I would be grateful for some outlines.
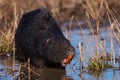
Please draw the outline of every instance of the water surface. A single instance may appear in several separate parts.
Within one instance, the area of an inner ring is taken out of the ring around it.
[[[80,29],[73,29],[68,31],[69,37],[69,39],[72,45],[75,47],[76,53],[71,63],[65,67],[65,71],[64,69],[48,68],[45,68],[45,69],[41,71],[42,75],[43,76],[45,80],[120,80],[120,70],[119,68],[120,62],[116,62],[116,64],[114,66],[117,68],[106,69],[105,71],[101,72],[98,74],[90,74],[87,69],[89,58],[91,56],[95,54],[96,50],[96,44],[99,43],[100,43],[100,41],[97,36],[90,33],[89,29],[83,29],[82,32],[82,36],[80,33]],[[17,74],[19,65],[20,64],[16,59],[15,70],[17,70],[13,73],[11,73],[11,69],[13,68],[13,58],[11,57],[6,57],[0,56],[0,80],[11,80],[13,77],[13,75]],[[102,38],[106,40],[106,53],[110,53],[111,51],[110,38],[110,34],[109,29],[105,27],[105,28],[103,27],[100,32],[100,38]],[[114,50],[115,55],[117,58],[120,52],[119,51],[120,48],[118,47],[120,46],[117,42],[115,38],[113,38]],[[84,61],[84,69],[82,66],[82,62],[80,60],[80,56],[79,43],[81,43],[83,44],[83,48],[82,46],[84,53],[83,51]],[[101,50],[100,47],[98,47],[98,51],[100,54]],[[64,32],[65,35],[65,28],[62,28],[62,29]],[[113,65],[113,61],[112,61],[109,63]],[[68,79],[68,77],[70,78],[72,79]]]

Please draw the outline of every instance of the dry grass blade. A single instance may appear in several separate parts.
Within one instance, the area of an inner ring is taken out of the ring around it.
[[[70,20],[70,21],[69,25],[71,31],[72,28],[72,22],[74,18],[74,16],[72,16]]]
[[[107,13],[110,25],[110,30],[109,28],[110,34],[109,33],[110,38],[111,50],[111,55],[110,53],[111,57],[110,56],[111,60],[111,62],[113,58],[113,63],[115,68],[115,58],[114,47],[113,43],[114,45],[113,40],[113,31],[114,23],[111,22],[113,21],[111,21],[109,13]],[[110,13],[112,12],[108,9]]]
[[[31,73],[30,68],[30,58],[28,58],[28,80],[31,80],[30,75],[30,71]]]
[[[81,43],[79,43],[79,47],[80,53],[80,60],[83,61],[84,57],[83,59],[83,55],[82,51],[83,53]]]
[[[114,15],[112,11],[109,10],[109,13],[107,11],[108,19],[111,26],[110,27],[116,39],[116,38],[119,44],[120,44],[120,38],[119,38],[119,35],[117,35],[117,33],[114,30],[116,28],[118,30],[118,34],[120,34],[120,29],[119,28],[120,27],[119,23],[120,24],[117,19]],[[113,22],[111,20],[110,16],[112,17],[113,20]],[[117,24],[119,24],[117,25]],[[119,25],[119,27],[118,26]]]
[[[94,34],[94,32],[92,28],[93,25],[91,24],[89,15],[86,11],[86,17],[87,19],[86,20],[88,24],[88,26],[90,30],[91,33]]]
[[[12,77],[11,80],[16,80],[14,79],[21,75],[24,74],[22,75],[26,75],[22,72],[21,72],[17,74]]]
[[[18,73],[20,73],[21,67],[21,65],[19,65]],[[20,76],[18,76],[18,80],[20,80]]]
[[[70,36],[66,27],[65,32],[65,36],[69,41]]]
[[[84,40],[84,39],[82,27],[80,23],[79,22],[77,17],[75,17],[75,18],[80,29],[80,34],[82,38],[83,42]]]

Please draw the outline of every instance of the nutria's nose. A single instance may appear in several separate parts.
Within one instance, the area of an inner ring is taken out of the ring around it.
[[[75,49],[72,47],[71,47],[67,49],[68,55],[72,55],[70,54],[74,55],[75,53]]]

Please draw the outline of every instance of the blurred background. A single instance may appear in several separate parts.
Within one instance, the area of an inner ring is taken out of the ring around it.
[[[91,23],[93,28],[97,28],[97,33],[98,31],[98,27],[96,27],[99,23],[100,28],[102,24],[102,26],[109,25],[108,13],[109,14],[110,14],[111,21],[116,21],[112,18],[117,18],[118,22],[120,18],[119,17],[120,11],[119,6],[120,8],[120,1],[118,0],[0,0],[0,39],[1,37],[0,44],[0,52],[6,53],[7,52],[13,51],[14,44],[14,34],[20,19],[23,14],[32,10],[37,9],[41,7],[43,7],[51,11],[52,14],[56,20],[60,27],[62,26],[66,27],[68,29],[69,26],[71,28],[72,25],[74,28],[77,22],[80,24],[83,28],[89,25],[90,25],[89,22]],[[80,22],[81,20],[82,24]],[[65,23],[65,26],[64,25]]]
[[[69,20],[70,20],[70,19],[73,15],[76,16],[80,17],[80,19],[85,17],[85,13],[86,11],[90,13],[91,15],[95,13],[98,13],[95,15],[91,17],[95,18],[97,17],[99,13],[98,9],[100,6],[100,1],[102,0],[0,0],[0,24],[1,22],[0,26],[1,28],[1,23],[2,25],[5,21],[7,22],[11,22],[9,21],[13,20],[13,3],[17,4],[16,5],[16,12],[19,14],[27,12],[35,9],[40,7],[44,7],[50,10],[53,14],[53,15],[59,24],[60,23],[64,21]],[[106,0],[108,3],[110,7],[110,8],[114,8],[118,13],[119,14],[120,14],[120,10],[119,9],[120,5],[120,1],[118,0]],[[103,8],[102,13],[104,13],[104,9]]]

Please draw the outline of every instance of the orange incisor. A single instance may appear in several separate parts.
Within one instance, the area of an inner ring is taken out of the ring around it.
[[[68,56],[66,57],[68,58],[64,59],[63,63],[64,61],[64,64],[66,64],[70,63],[71,59],[72,61],[73,55],[72,54]]]

